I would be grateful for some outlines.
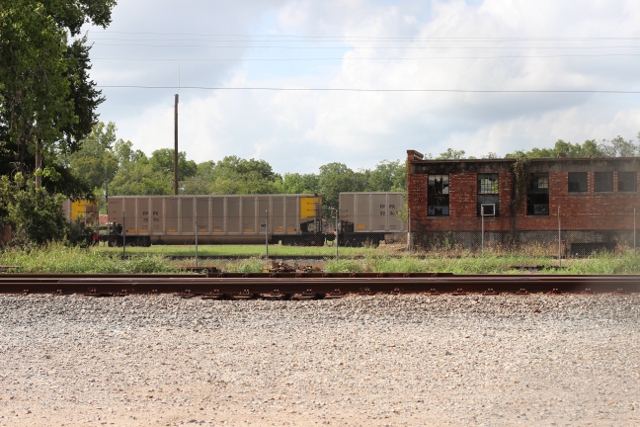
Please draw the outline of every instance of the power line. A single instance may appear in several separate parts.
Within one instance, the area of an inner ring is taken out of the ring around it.
[[[236,48],[249,49],[255,48],[266,49],[301,50],[341,50],[354,48],[354,46],[349,44],[333,45],[298,45],[264,44],[259,43],[249,44],[222,44],[215,42],[196,44],[183,44],[186,42],[195,42],[191,40],[164,41],[157,43],[153,40],[131,40],[132,43],[126,40],[110,40],[92,40],[96,46],[117,47],[129,46],[134,47],[181,48],[205,48],[228,49]],[[640,45],[571,46],[452,46],[447,46],[441,45],[435,46],[417,45],[413,44],[407,45],[408,44],[389,45],[364,45],[359,47],[380,50],[400,49],[403,50],[441,50],[445,49],[466,50],[501,50],[518,49],[541,50],[587,50],[610,49],[639,49]]]
[[[248,58],[244,57],[214,58],[151,58],[129,57],[92,57],[91,60],[154,61],[187,61],[191,62],[204,61],[245,61],[249,62],[290,61],[302,62],[319,61],[382,61],[392,61],[403,60],[414,61],[444,59],[501,59],[554,58],[608,57],[625,56],[640,56],[640,53],[608,53],[603,54],[569,54],[547,55],[506,55],[484,56],[437,56],[415,57],[351,57],[347,58],[341,57],[288,58]]]
[[[94,33],[98,35],[109,35],[114,34],[156,36],[185,37],[228,38],[248,39],[283,40],[327,40],[338,41],[361,40],[392,41],[425,41],[476,42],[505,42],[540,41],[544,42],[571,41],[577,42],[592,41],[639,41],[640,37],[607,37],[597,36],[575,37],[484,37],[480,36],[466,37],[420,37],[416,38],[412,37],[395,37],[361,36],[354,35],[348,36],[330,36],[308,35],[280,34],[249,34],[221,33],[217,34],[209,33],[178,33],[156,32],[131,32],[106,30]]]
[[[266,87],[217,87],[195,86],[156,86],[134,85],[97,85],[98,88],[114,88],[137,89],[183,89],[206,90],[229,91],[237,90],[242,91],[249,91],[253,90],[262,91],[296,91],[341,92],[420,92],[426,93],[431,92],[454,93],[504,93],[537,94],[541,93],[558,94],[640,94],[640,91],[614,90],[507,90],[484,90],[462,89],[371,89],[349,88],[288,88]]]

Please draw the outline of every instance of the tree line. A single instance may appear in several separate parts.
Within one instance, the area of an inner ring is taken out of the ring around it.
[[[179,194],[200,195],[223,194],[322,194],[328,206],[337,207],[339,192],[374,192],[405,191],[407,175],[405,160],[382,160],[372,169],[351,170],[346,164],[335,162],[320,166],[318,173],[301,174],[297,173],[277,174],[267,161],[254,159],[243,159],[236,156],[227,156],[220,160],[198,163],[187,159],[186,152],[179,152],[178,161]],[[68,162],[71,169],[94,189],[94,193],[104,200],[104,195],[172,195],[174,190],[174,170],[173,149],[158,149],[149,156],[139,150],[135,150],[131,142],[116,139],[116,126],[111,122],[106,124],[99,122],[82,144],[82,148],[70,155]],[[618,137],[611,140],[588,140],[581,144],[558,140],[552,148],[534,148],[528,151],[519,150],[505,155],[506,158],[527,157],[531,158],[568,157],[623,157],[640,156],[640,143]],[[472,156],[465,156],[465,151],[450,148],[436,157],[427,154],[427,158],[442,159],[472,159]],[[495,153],[489,153],[482,158],[499,158]]]
[[[344,164],[335,162],[321,166],[318,173],[276,173],[267,161],[255,159],[245,159],[232,155],[217,161],[210,160],[200,163],[187,159],[186,152],[178,152],[178,171],[179,193],[191,195],[231,194],[323,194],[328,206],[337,207],[339,192],[388,191],[403,191],[406,187],[406,166],[404,160],[381,160],[375,168],[355,171]],[[82,144],[82,148],[67,156],[66,164],[93,189],[93,193],[103,202],[110,195],[172,195],[174,191],[174,150],[166,148],[155,150],[148,157],[144,152],[134,149],[132,142],[116,138],[116,127],[112,121],[106,124],[99,122]]]
[[[622,137],[618,136],[610,140],[604,139],[598,141],[594,139],[588,140],[581,144],[568,142],[561,139],[557,140],[553,147],[549,148],[534,148],[528,151],[520,150],[505,154],[503,158],[554,158],[558,157],[579,158],[620,157],[635,157],[640,156],[640,131],[637,135],[638,142],[631,140],[626,140]],[[456,150],[452,148],[448,148],[447,150],[434,158],[440,160],[445,159],[449,160],[456,159],[474,159],[477,157],[471,156],[466,156],[465,150]],[[484,159],[496,159],[500,157],[494,152],[490,152],[480,158]],[[434,159],[432,154],[427,154],[426,159]]]

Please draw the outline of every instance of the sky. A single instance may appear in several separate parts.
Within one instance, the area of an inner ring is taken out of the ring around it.
[[[373,169],[380,161],[404,159],[409,149],[436,156],[450,148],[479,158],[493,152],[500,157],[516,150],[550,147],[559,139],[573,143],[622,137],[637,142],[640,123],[640,4],[637,0],[468,0],[434,1],[402,0],[241,0],[236,2],[204,0],[118,0],[109,28],[83,27],[91,45],[92,78],[107,99],[98,109],[102,122],[115,122],[118,136],[149,155],[155,150],[174,147],[175,94],[179,94],[178,115],[179,150],[197,163],[233,155],[267,161],[276,173],[318,173],[319,167],[336,161],[354,170]]]

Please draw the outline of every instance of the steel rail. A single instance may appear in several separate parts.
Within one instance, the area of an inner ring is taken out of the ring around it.
[[[458,295],[472,293],[491,295],[506,293],[520,294],[541,293],[640,293],[640,275],[470,275],[435,274],[425,273],[381,273],[337,274],[315,273],[266,273],[262,274],[222,273],[211,272],[207,274],[110,275],[18,274],[0,274],[0,293],[10,294],[47,293],[67,294],[72,293],[97,296],[109,296],[134,294],[176,293],[185,296],[202,296],[212,298],[235,298],[239,299],[258,298],[324,298],[339,297],[348,294],[400,294],[407,293],[452,294]]]

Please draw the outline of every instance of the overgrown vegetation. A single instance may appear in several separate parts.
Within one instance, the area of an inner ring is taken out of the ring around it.
[[[13,271],[24,273],[104,274],[129,273],[171,273],[181,271],[163,256],[150,254],[129,257],[124,260],[117,256],[101,251],[83,248],[79,246],[69,246],[62,243],[52,243],[47,245],[37,246],[28,246],[7,248],[0,253],[0,265],[12,267]]]
[[[10,240],[4,243],[0,237],[0,246],[5,244],[11,247],[18,247],[29,248],[33,245],[38,245],[56,241],[63,241],[68,245],[73,246],[77,245],[86,246],[92,241],[91,237],[95,230],[91,226],[79,221],[69,222],[65,219],[62,209],[63,196],[49,193],[46,188],[37,188],[34,180],[26,178],[22,173],[18,172],[13,177],[13,181],[6,176],[0,176],[0,236],[4,236],[4,227],[9,227],[12,231]]]
[[[39,244],[49,241],[58,240],[64,237],[65,229],[65,221],[61,207],[63,197],[51,195],[43,188],[36,188],[34,181],[28,179],[19,172],[14,175],[12,182],[7,176],[0,176],[0,229],[7,225],[11,226],[14,231],[14,244],[20,245],[32,242]]]
[[[558,268],[558,259],[540,254],[533,248],[530,253],[512,254],[487,253],[483,256],[466,252],[453,257],[451,252],[401,254],[389,252],[384,249],[353,248],[350,254],[341,253],[338,261],[330,258],[315,263],[313,268],[330,273],[380,273],[384,272],[407,273],[422,272],[464,274],[522,274],[526,273],[553,274],[640,274],[640,258],[629,249],[622,249],[614,253],[603,253],[584,258],[572,258],[562,259],[562,268]],[[165,255],[142,250],[131,253],[123,260],[120,252],[115,253],[104,248],[87,248],[73,247],[60,243],[20,248],[7,248],[0,253],[0,265],[15,267],[15,271],[32,273],[174,273],[195,265],[195,257],[177,261]],[[217,260],[200,260],[199,266],[217,267],[220,271],[239,273],[260,273],[272,262],[258,255],[249,258]],[[297,261],[299,268],[306,267],[308,263],[304,261]],[[287,254],[282,254],[284,260]]]

